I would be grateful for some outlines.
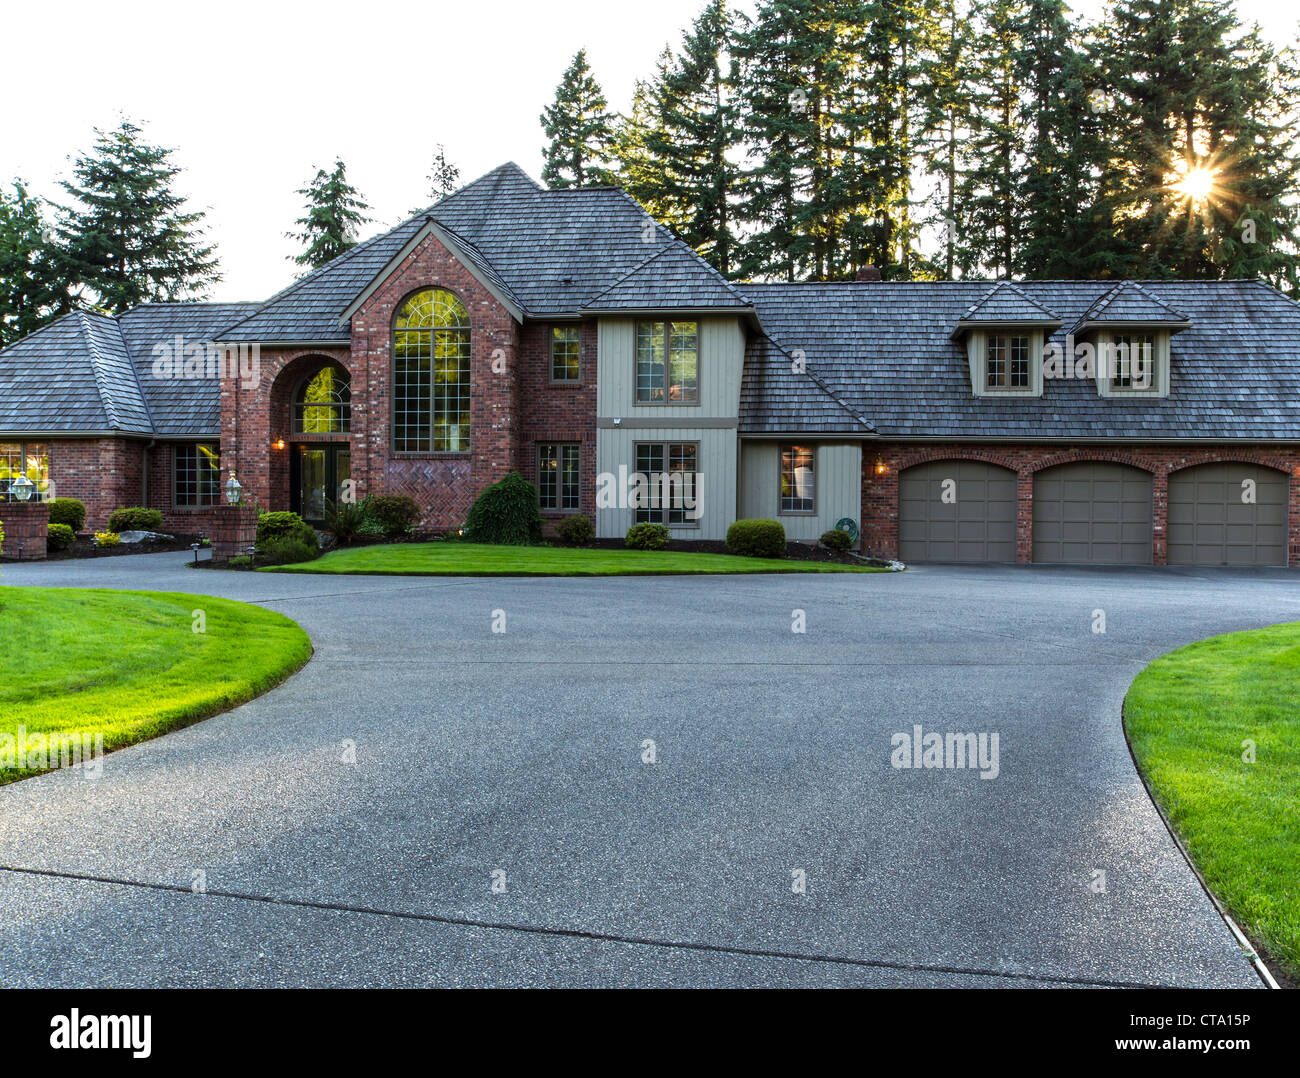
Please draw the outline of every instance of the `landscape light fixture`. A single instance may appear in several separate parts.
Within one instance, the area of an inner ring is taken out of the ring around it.
[[[242,490],[242,485],[236,477],[233,470],[224,486],[225,494],[228,504],[233,506],[239,504]]]

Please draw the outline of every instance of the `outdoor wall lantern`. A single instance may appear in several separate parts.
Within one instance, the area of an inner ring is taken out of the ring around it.
[[[239,504],[242,490],[242,485],[237,479],[233,470],[224,486],[225,495],[228,503],[233,506]]]
[[[885,474],[887,467],[881,456],[877,456],[874,467],[875,474],[880,475]]]
[[[276,450],[284,450],[286,444],[284,438],[277,438],[273,443],[273,448]]]
[[[19,502],[27,502],[30,498],[35,488],[31,480],[25,474],[21,474],[12,483],[10,487],[10,491]]]

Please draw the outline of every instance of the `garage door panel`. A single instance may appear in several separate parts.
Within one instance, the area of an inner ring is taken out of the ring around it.
[[[1114,564],[1151,564],[1152,476],[1135,468],[1107,462],[1079,462],[1048,468],[1034,476],[1033,555],[1036,562]]]
[[[1289,476],[1265,466],[1234,462],[1213,462],[1175,471],[1169,478],[1168,560],[1170,564],[1221,565],[1287,565],[1287,525],[1290,490]],[[1244,490],[1253,489],[1255,501],[1242,501]]]
[[[983,462],[956,460],[934,462],[905,470],[900,476],[900,557],[906,561],[1012,562],[1016,560],[1016,509],[1017,485],[1014,473]],[[956,502],[943,502],[944,480],[955,482]]]

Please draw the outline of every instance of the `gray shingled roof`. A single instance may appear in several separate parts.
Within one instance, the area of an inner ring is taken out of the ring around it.
[[[1300,439],[1300,306],[1260,282],[1156,282],[1140,286],[1156,301],[1188,316],[1191,326],[1173,337],[1171,348],[1171,391],[1169,399],[1101,399],[1092,380],[1047,380],[1042,397],[973,397],[964,345],[949,338],[954,325],[989,292],[989,282],[775,284],[742,286],[755,305],[768,337],[755,335],[748,344],[740,430],[759,433],[777,427],[814,430],[834,422],[841,407],[868,418],[881,437],[1205,439]],[[777,360],[772,341],[786,353],[799,348],[835,401],[802,405],[794,416],[785,413],[794,403],[763,392],[758,380]],[[1024,282],[1016,285],[1033,303],[1059,314],[1068,327],[1115,287],[1113,283],[1085,282]],[[1064,346],[1066,329],[1060,328],[1048,338]]]
[[[1187,322],[1186,316],[1176,311],[1158,299],[1136,282],[1126,281],[1119,284],[1098,299],[1081,317],[1075,327],[1075,331],[1088,323],[1137,324],[1164,323],[1175,327]]]
[[[693,308],[742,306],[743,299],[711,268],[650,219],[642,207],[620,190],[609,188],[549,190],[540,187],[514,163],[507,163],[454,193],[389,232],[365,242],[272,297],[251,316],[220,334],[224,341],[349,341],[349,325],[339,325],[339,316],[431,218],[454,235],[479,270],[485,272],[530,316],[576,313],[647,262],[647,226],[655,246],[673,254],[663,264],[663,284],[672,286],[674,298]],[[627,298],[640,301],[649,293],[628,281]],[[616,303],[601,302],[601,308],[635,306],[615,298]]]
[[[152,374],[154,344],[173,341],[177,333],[196,343],[211,340],[212,331],[251,309],[250,304],[145,304],[117,318],[85,311],[71,312],[0,352],[0,433],[76,433],[113,431],[144,436],[191,434],[215,436],[219,429],[219,385],[212,379],[158,379]]]
[[[969,323],[994,323],[1007,324],[1022,323],[1055,325],[1060,323],[1061,318],[1031,298],[1018,287],[1007,282],[997,282],[962,314],[958,324]]]
[[[749,307],[748,299],[701,259],[687,245],[676,239],[665,240],[656,232],[657,250],[625,275],[582,305],[585,310],[629,310],[674,307],[688,309],[744,309]]]

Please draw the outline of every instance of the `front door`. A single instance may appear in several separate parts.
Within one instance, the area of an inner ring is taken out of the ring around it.
[[[292,492],[292,509],[308,521],[315,523],[324,522],[327,503],[337,502],[342,494],[343,486],[350,478],[350,447],[346,445],[324,444],[300,444],[295,446],[292,462],[291,488]]]

